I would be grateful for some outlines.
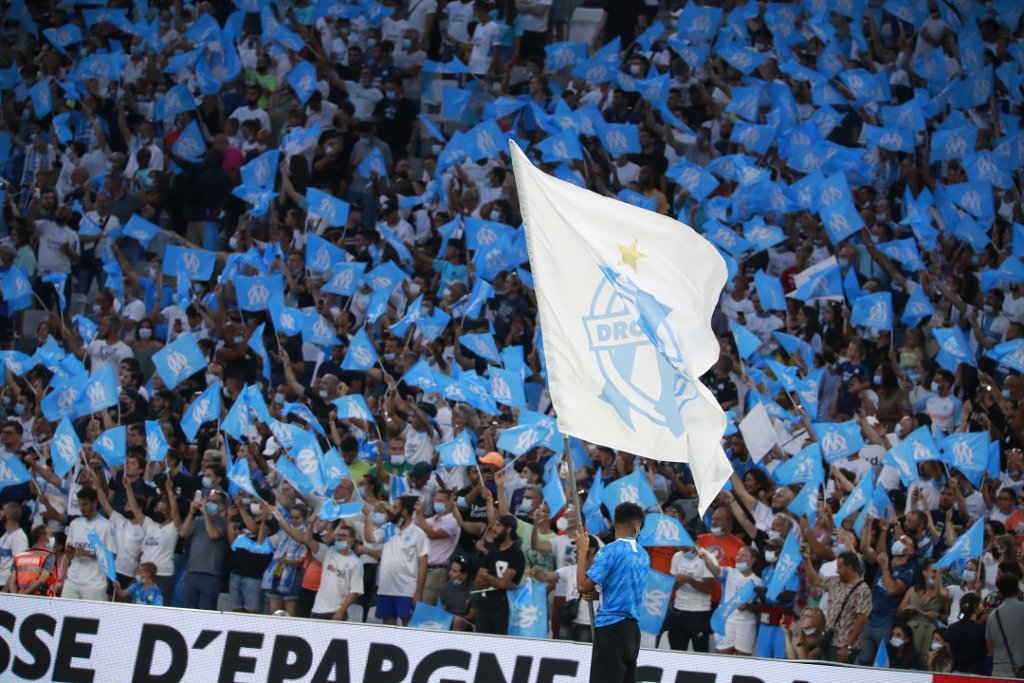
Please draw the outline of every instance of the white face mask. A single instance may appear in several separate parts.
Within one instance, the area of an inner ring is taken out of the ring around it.
[[[151,328],[140,328],[138,332],[139,334],[139,338],[143,340],[147,340],[152,337],[153,331]]]
[[[906,642],[904,639],[897,637],[892,637],[889,642],[893,647],[898,648],[902,647]]]
[[[256,515],[260,514],[261,509],[258,503],[254,502],[250,504],[250,512],[252,515]]]
[[[718,526],[713,526],[711,529],[712,534],[716,536],[722,536],[724,535],[724,531],[722,527]]]
[[[563,532],[567,530],[569,525],[567,519],[564,517],[557,519],[556,526],[557,530]]]
[[[770,564],[775,564],[778,558],[776,551],[766,551],[765,556],[765,560]]]
[[[801,630],[804,634],[809,636],[814,634],[817,630],[813,627],[805,627]]]

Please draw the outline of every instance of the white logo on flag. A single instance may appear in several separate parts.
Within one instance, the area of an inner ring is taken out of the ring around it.
[[[964,192],[960,202],[961,206],[967,211],[974,215],[981,213],[981,198],[978,192],[975,189],[971,188]]]
[[[87,387],[86,392],[91,405],[95,406],[103,403],[106,399],[106,393],[102,384],[98,382],[94,382]]]
[[[319,270],[326,270],[330,265],[330,257],[326,248],[321,248],[316,251],[313,265]]]
[[[335,275],[332,281],[332,285],[337,288],[346,289],[351,285],[354,276],[354,272],[350,269],[342,271]]]
[[[978,78],[973,85],[973,95],[976,101],[985,99],[989,96],[990,88],[990,84],[988,80]]]
[[[654,589],[644,594],[644,601],[643,605],[646,612],[652,616],[658,616],[662,614],[666,606],[669,594],[662,590],[658,589]]]
[[[678,179],[682,185],[692,192],[696,188],[699,183],[701,178],[700,173],[696,168],[690,167],[686,167],[681,173]]]
[[[737,67],[742,68],[752,65],[752,57],[744,51],[740,50],[734,50],[730,56],[732,61]]]
[[[712,30],[711,17],[707,14],[701,14],[693,20],[691,27],[691,32],[706,34]]]
[[[68,434],[62,434],[53,441],[61,460],[65,462],[73,462],[77,456],[77,450],[73,440]]]
[[[71,408],[77,400],[78,396],[78,392],[69,386],[60,391],[57,402],[59,408],[62,412]]]
[[[200,260],[197,254],[190,252],[183,252],[180,257],[181,262],[184,267],[186,272],[190,274],[197,274],[200,267]]]
[[[280,315],[280,319],[281,327],[285,329],[294,329],[296,326],[296,322],[293,316],[286,310],[282,310]]]
[[[180,156],[187,158],[191,158],[201,153],[202,149],[198,141],[189,135],[181,135],[176,143]]]
[[[495,399],[499,402],[507,404],[511,401],[512,398],[511,389],[507,382],[501,377],[496,377],[492,379],[492,389]]]
[[[887,132],[880,137],[880,145],[883,146],[898,148],[902,147],[903,141],[902,135],[896,132]]]
[[[306,475],[310,475],[316,472],[318,463],[316,455],[313,449],[308,448],[299,450],[296,456],[296,463],[300,471]]]
[[[739,135],[739,142],[746,146],[756,145],[760,138],[760,134],[758,130],[752,127],[745,127]]]
[[[967,144],[963,137],[959,135],[955,135],[946,140],[944,148],[946,155],[954,157],[964,155],[967,151]]]
[[[269,300],[270,293],[268,288],[262,283],[259,282],[252,285],[249,289],[247,295],[247,301],[249,306],[253,307],[266,304]]]
[[[538,621],[539,615],[537,607],[533,603],[520,607],[516,612],[516,624],[519,629],[529,629]]]
[[[209,419],[211,411],[210,408],[210,400],[204,398],[197,402],[193,409],[192,414],[193,418],[197,424],[201,424]]]
[[[840,234],[845,233],[849,228],[850,226],[844,214],[837,212],[829,216],[829,225],[835,234]]]
[[[884,301],[878,301],[872,305],[869,312],[869,321],[874,323],[885,324],[888,320],[888,308]]]
[[[847,78],[847,86],[855,95],[864,88],[864,81],[859,75],[851,74]]]
[[[160,445],[158,437],[154,434],[149,434],[146,439],[147,452],[150,457],[154,456],[160,449]]]
[[[820,169],[823,162],[812,152],[808,152],[804,154],[803,162],[803,166],[808,169],[808,172],[812,172]]]
[[[495,231],[487,227],[481,227],[477,232],[476,239],[478,244],[482,246],[487,246],[494,243],[497,239],[497,236]]]
[[[681,536],[678,528],[670,519],[660,518],[656,526],[655,533],[655,538],[660,542],[673,542],[681,540]]]
[[[531,427],[520,434],[517,438],[515,446],[515,451],[524,452],[534,446],[538,439],[538,433]]]
[[[315,85],[315,81],[312,75],[306,75],[300,79],[299,84],[300,95],[302,93],[311,92]]]
[[[932,453],[926,445],[915,440],[913,443],[912,451],[915,462],[920,462],[932,458]]]
[[[833,430],[828,432],[822,439],[821,444],[821,449],[824,454],[829,455],[841,452],[846,449],[847,445],[845,437],[837,431]]]
[[[972,466],[973,453],[968,443],[964,440],[959,440],[953,446],[952,451],[954,458],[954,467]]]
[[[561,159],[565,159],[569,157],[569,152],[567,147],[565,143],[561,141],[556,141],[552,146],[552,150],[556,158]]]
[[[254,175],[257,182],[260,186],[265,186],[270,177],[270,165],[268,160],[264,158],[259,160],[255,166],[254,171]]]
[[[828,186],[823,188],[819,196],[820,203],[825,206],[829,206],[841,199],[843,194],[841,190],[834,186]]]
[[[0,482],[11,482],[15,480],[15,476],[12,470],[4,460],[0,459]]]
[[[625,135],[621,131],[615,130],[611,130],[606,134],[605,139],[606,146],[610,151],[623,150],[628,147],[628,141]]]
[[[471,449],[470,445],[464,442],[458,442],[452,450],[451,457],[452,462],[459,466],[468,465],[471,458]]]
[[[166,360],[167,365],[171,372],[176,375],[180,375],[186,371],[191,370],[190,364],[186,356],[180,351],[175,350],[168,353]]]
[[[476,145],[479,152],[484,153],[488,153],[496,146],[493,137],[485,130],[480,130],[476,136]]]
[[[318,338],[327,338],[331,333],[330,329],[323,318],[321,318],[314,323],[312,333]]]
[[[620,489],[620,493],[619,504],[626,503],[631,503],[640,504],[640,493],[638,487],[629,483],[624,483]]]
[[[16,276],[14,280],[16,292],[17,295],[22,295],[27,293],[29,287],[25,278]]]
[[[107,451],[112,451],[114,448],[114,444],[112,438],[108,435],[103,435],[95,445],[97,448]]]
[[[373,359],[372,354],[369,349],[363,346],[357,346],[352,348],[352,352],[355,359],[359,364],[364,366],[373,364]]]

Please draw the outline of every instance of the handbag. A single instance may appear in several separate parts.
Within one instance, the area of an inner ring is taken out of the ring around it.
[[[826,652],[833,647],[833,643],[835,636],[835,628],[826,628],[818,638],[815,645],[823,650],[822,651]],[[859,580],[851,589],[845,597],[838,614],[842,615],[845,611],[849,601],[856,590],[865,581]]]
[[[1002,625],[999,610],[997,609],[995,613],[997,625],[1004,642],[1004,646],[1007,651],[1014,677],[1018,679],[1024,679],[1024,664],[1018,667],[1014,661],[1010,644]]]

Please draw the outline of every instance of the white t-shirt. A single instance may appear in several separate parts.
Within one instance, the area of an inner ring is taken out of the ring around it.
[[[753,582],[756,587],[762,585],[762,581],[757,575],[752,573],[748,576],[745,576],[740,572],[734,568],[728,567],[723,567],[722,571],[725,578],[722,599],[723,604],[733,597],[738,590],[748,583]],[[755,623],[758,618],[756,613],[745,610],[736,609],[730,616],[729,620],[735,623]]]
[[[700,591],[690,584],[683,584],[677,588],[673,607],[677,610],[689,612],[702,612],[711,610],[711,595]],[[688,560],[683,552],[679,551],[672,557],[670,572],[674,577],[681,574],[699,580],[714,577],[699,554]]]
[[[447,36],[450,41],[469,42],[468,25],[473,15],[473,7],[472,2],[461,1],[457,0],[448,4],[444,10],[448,17]]]
[[[13,531],[4,533],[0,538],[0,586],[5,585],[7,582],[13,569],[13,559],[14,555],[24,552],[29,548],[28,538],[25,533],[20,527]]]
[[[89,552],[95,552],[92,543],[88,539],[89,532],[94,531],[107,548],[113,549],[114,543],[114,532],[110,521],[98,514],[91,520],[79,516],[68,525],[66,545]],[[106,585],[107,578],[95,557],[84,557],[77,554],[71,561],[67,571],[66,581],[72,583],[84,586],[93,586]]]
[[[237,107],[228,118],[238,119],[239,125],[249,120],[254,120],[258,122],[262,129],[270,130],[271,126],[270,118],[267,112],[261,108],[250,109],[248,105]]]
[[[414,429],[411,424],[407,423],[402,433],[405,439],[405,455],[408,463],[414,464],[420,462],[430,463],[434,455],[434,447],[435,439],[426,432],[420,432]]]
[[[61,226],[51,220],[36,220],[36,230],[38,238],[38,271],[40,275],[52,273],[61,273],[70,274],[72,266],[70,258],[60,250],[61,245],[66,243],[70,245],[74,253],[80,253],[79,242],[77,232],[66,226]]]
[[[521,0],[522,4],[534,6],[539,5],[547,6],[548,10],[539,16],[522,12],[518,14],[521,24],[522,30],[532,32],[546,32],[548,29],[550,10],[553,0]]]
[[[472,39],[472,49],[468,65],[471,72],[477,75],[486,75],[490,68],[493,56],[493,50],[499,39],[500,27],[493,21],[489,21],[485,24],[476,26]]]
[[[111,548],[115,553],[115,566],[117,573],[128,576],[134,576],[139,563],[142,550],[143,539],[145,534],[143,525],[134,523],[128,518],[115,510],[111,513],[110,522],[114,531],[115,547]]]
[[[157,566],[157,576],[168,576],[174,574],[174,563],[173,559],[175,547],[179,536],[179,530],[172,522],[162,526],[151,519],[147,517],[143,523],[144,535],[142,547],[142,554],[140,562],[151,562]]]
[[[405,529],[396,531],[393,537],[383,545],[379,574],[379,594],[383,595],[412,597],[416,591],[420,557],[427,557],[429,549],[429,540],[424,532],[411,522]],[[384,531],[378,529],[378,541],[383,540]]]
[[[322,574],[312,610],[316,614],[332,613],[338,610],[349,594],[362,595],[364,590],[362,565],[354,555],[339,553],[327,545],[320,543],[314,557],[322,563]]]
[[[112,345],[101,339],[96,339],[88,345],[88,353],[91,363],[90,368],[93,373],[111,365],[115,371],[122,360],[134,357],[131,349],[124,342],[119,340]]]
[[[427,22],[428,16],[437,14],[437,0],[412,0],[409,6],[406,20],[410,28],[413,28],[419,32],[421,41],[425,41],[429,37],[423,35]]]

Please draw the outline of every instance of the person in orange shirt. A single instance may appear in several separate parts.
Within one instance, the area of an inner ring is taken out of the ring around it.
[[[744,543],[732,533],[734,522],[733,515],[727,507],[722,506],[715,509],[712,514],[711,533],[700,534],[696,539],[697,545],[712,554],[720,567],[735,567],[736,557],[741,548],[745,547]],[[713,606],[721,601],[721,582],[716,582],[711,596]]]

